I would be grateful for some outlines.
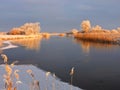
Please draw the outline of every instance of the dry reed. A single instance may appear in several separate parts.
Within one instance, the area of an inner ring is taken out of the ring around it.
[[[35,79],[35,75],[34,75],[32,70],[30,69],[26,71],[32,78],[32,81],[30,85],[30,90],[40,90],[40,85],[39,81]]]
[[[70,71],[71,81],[70,80],[71,87],[70,85],[70,90],[72,90],[72,86],[73,80],[74,71],[74,67],[72,67]]]
[[[19,83],[23,83],[19,80],[19,73],[18,75],[19,70],[13,70],[13,68],[11,67],[13,67],[15,63],[16,63],[18,62],[13,62],[13,63],[9,65],[8,62],[8,58],[5,54],[1,54],[2,59],[3,59],[5,64],[5,68],[6,74],[3,75],[4,80],[5,84],[5,88],[4,86],[5,90],[17,90],[17,87]],[[15,79],[16,77],[16,81]]]
[[[74,68],[73,66],[70,72],[71,80],[70,84],[72,85],[73,81],[74,69]]]
[[[96,42],[109,43],[116,43],[118,39],[119,37],[120,39],[120,34],[104,33],[78,33],[74,35],[74,37],[79,39],[84,40]]]

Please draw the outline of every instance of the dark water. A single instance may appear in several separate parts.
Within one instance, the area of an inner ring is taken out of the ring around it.
[[[5,50],[3,53],[7,54],[8,58],[9,58],[9,62],[11,62],[15,60],[17,60],[20,62],[17,64],[31,64],[35,65],[44,70],[49,71],[56,74],[61,80],[66,82],[70,82],[70,77],[69,73],[71,68],[74,67],[75,67],[75,73],[73,79],[73,83],[74,85],[84,89],[87,90],[120,90],[120,46],[118,45],[102,44],[98,43],[94,43],[77,40],[74,39],[70,37],[52,37],[49,39],[39,39],[19,41],[13,42],[21,47],[18,48]],[[0,62],[1,63],[3,63],[1,59]]]

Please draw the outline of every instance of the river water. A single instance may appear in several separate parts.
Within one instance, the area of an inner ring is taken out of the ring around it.
[[[1,52],[7,55],[10,63],[16,60],[20,61],[19,62],[18,64],[32,64],[46,71],[49,71],[56,74],[56,76],[62,80],[62,81],[70,83],[70,76],[69,74],[72,67],[74,67],[75,71],[73,77],[73,85],[74,85],[86,90],[114,90],[115,88],[120,89],[120,63],[120,46],[118,45],[105,44],[89,42],[85,41],[77,40],[71,37],[59,37],[55,36],[48,39],[44,39],[40,38],[38,39],[34,39],[20,40],[12,41],[12,43],[19,46],[18,48],[10,49],[5,50]],[[0,59],[0,63],[3,63],[2,59],[1,61]]]

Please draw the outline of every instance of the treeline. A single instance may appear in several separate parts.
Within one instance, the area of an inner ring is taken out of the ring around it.
[[[89,33],[87,32],[96,33],[94,32],[98,33],[96,32],[103,33],[120,33],[120,27],[119,27],[116,29],[109,30],[105,29],[104,29],[100,26],[98,25],[91,27],[91,24],[89,20],[84,20],[83,22],[82,20],[81,26],[80,24],[82,32]]]
[[[73,33],[75,38],[82,40],[90,41],[95,42],[104,43],[119,44],[120,44],[120,28],[115,29],[111,30],[104,29],[100,26],[99,25],[93,26],[91,26],[91,24],[89,20],[85,20],[80,24],[81,30],[80,31],[74,30],[73,29],[74,33]]]
[[[38,34],[39,33],[41,28],[40,27],[40,23],[38,22],[34,23],[26,23],[23,25],[19,27],[12,28],[7,34],[10,35],[25,35]]]
[[[74,34],[75,33],[80,33],[78,32],[83,33],[117,33],[115,34],[120,33],[120,27],[119,27],[116,29],[109,30],[105,29],[104,29],[100,26],[99,25],[93,26],[91,26],[91,24],[89,20],[85,20],[81,22],[80,26],[81,30],[73,29],[70,31]]]

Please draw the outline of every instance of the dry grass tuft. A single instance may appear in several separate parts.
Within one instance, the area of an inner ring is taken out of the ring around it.
[[[3,57],[4,63],[7,63],[8,61],[8,59],[6,55],[5,54],[1,54],[2,59]]]
[[[74,69],[74,67],[72,67],[70,72],[71,80],[70,84],[72,85],[73,81]]]
[[[28,71],[27,69],[27,73],[31,76],[33,80],[35,79],[34,76],[33,72],[31,72],[33,71],[29,69]]]
[[[18,63],[16,61],[9,65],[8,63],[8,59],[6,55],[5,54],[1,54],[1,56],[3,59],[5,64],[5,68],[6,74],[3,75],[4,80],[5,84],[5,88],[4,86],[5,90],[17,90],[17,84],[22,83],[19,79],[19,73],[18,75],[19,70],[13,70],[13,68],[11,67],[13,67],[15,63]],[[17,78],[16,79],[16,80],[13,79]]]
[[[34,75],[32,70],[30,69],[26,71],[32,78],[32,81],[30,85],[30,90],[40,90],[40,85],[39,81],[35,79],[35,75]]]
[[[72,85],[73,81],[73,76],[75,72],[74,71],[74,67],[72,67],[70,71],[71,80],[70,83]],[[70,88],[70,90],[72,90],[72,86]]]

